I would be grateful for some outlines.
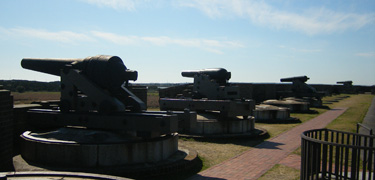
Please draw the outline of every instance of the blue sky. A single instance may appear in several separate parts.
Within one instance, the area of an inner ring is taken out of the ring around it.
[[[44,81],[59,81],[59,77],[22,69],[20,62],[24,57],[43,58],[83,58],[100,54],[120,56],[129,69],[138,70],[138,83],[156,82],[163,83],[192,82],[192,80],[181,76],[182,70],[222,67],[232,72],[231,82],[280,82],[280,78],[305,75],[311,78],[307,83],[318,84],[334,84],[338,81],[352,80],[355,85],[375,85],[375,0],[329,0],[269,0],[265,1],[231,0],[102,0],[0,0],[0,79],[22,79]]]

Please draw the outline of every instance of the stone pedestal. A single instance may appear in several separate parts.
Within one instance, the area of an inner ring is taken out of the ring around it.
[[[278,120],[286,120],[290,118],[290,111],[288,108],[284,107],[279,107],[270,105],[260,104],[261,105],[257,105],[255,110],[254,112],[254,116],[257,121]]]
[[[33,132],[27,131],[21,135],[24,140],[21,156],[26,160],[46,165],[65,167],[69,166],[82,167],[100,167],[119,166],[144,163],[155,163],[166,159],[178,151],[178,134],[166,135],[158,138],[154,138],[147,140],[141,139],[137,139],[114,133],[105,131],[91,130],[76,128],[61,128],[54,131],[44,132]]]
[[[263,103],[264,104],[276,106],[280,107],[284,107],[289,108],[291,112],[308,112],[310,111],[309,107],[309,103],[304,101],[298,101],[294,99],[284,99],[280,100],[270,99],[272,100],[267,100],[261,103]]]

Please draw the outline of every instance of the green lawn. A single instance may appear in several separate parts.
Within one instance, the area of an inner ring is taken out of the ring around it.
[[[340,107],[348,107],[348,110],[336,119],[329,124],[326,128],[349,132],[356,132],[356,125],[358,122],[362,122],[373,99],[375,95],[360,94],[358,95],[350,95],[350,97],[334,103],[327,105],[331,108]],[[267,179],[274,179],[275,176],[280,180],[299,179],[299,171],[279,164],[276,164],[273,168],[263,175],[260,179],[264,180]],[[299,148],[292,153],[300,155],[302,150]],[[335,99],[335,96],[329,97],[322,99],[327,101]],[[319,114],[324,112],[327,110],[319,110]],[[313,117],[303,117],[309,119]]]

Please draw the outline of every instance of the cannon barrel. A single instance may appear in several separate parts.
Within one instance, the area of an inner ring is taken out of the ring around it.
[[[337,84],[348,84],[352,85],[353,81],[341,81],[337,82]]]
[[[86,75],[89,79],[96,83],[100,86],[110,89],[118,87],[126,81],[131,80],[136,81],[138,76],[137,71],[128,70],[121,59],[119,57],[115,56],[98,55],[81,59],[57,59],[47,58],[43,59],[37,58],[26,58],[22,59],[21,64],[23,68],[36,71],[59,76],[61,75],[61,70],[66,68],[70,68],[79,70],[82,74]]]
[[[279,80],[282,82],[288,82],[299,81],[306,82],[309,78],[306,76],[298,76],[296,77],[283,78]]]
[[[45,73],[53,75],[60,76],[60,71],[67,65],[69,65],[73,63],[74,62],[80,62],[84,60],[82,59],[62,59],[42,58],[44,59],[38,58],[23,58],[21,62],[21,65],[23,68],[31,70]]]
[[[212,68],[212,69],[194,70],[182,71],[181,75],[184,77],[193,77],[196,75],[203,74],[208,75],[211,79],[224,80],[229,80],[231,77],[231,72],[228,72],[226,69],[222,68]]]

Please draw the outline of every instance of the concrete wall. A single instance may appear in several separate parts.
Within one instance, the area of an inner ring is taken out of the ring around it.
[[[13,146],[13,120],[12,116],[13,102],[13,98],[10,94],[10,91],[6,90],[0,90],[0,172],[8,171],[12,169]]]
[[[291,91],[292,85],[291,83],[232,83],[232,85],[238,85],[240,88],[240,96],[243,98],[253,99],[258,103],[270,99],[275,99],[279,98],[277,92],[280,91]],[[334,85],[312,84],[308,84],[313,87],[319,92],[325,92],[326,95],[343,93],[358,93],[371,92],[375,93],[375,86],[354,86],[349,89],[342,85]],[[180,85],[159,90],[159,96],[162,98],[166,97],[173,98],[187,90],[187,89],[192,90],[191,84],[183,84],[185,85]]]
[[[147,86],[129,86],[128,89],[135,95],[145,103],[145,104],[147,108],[147,90],[148,90]]]

